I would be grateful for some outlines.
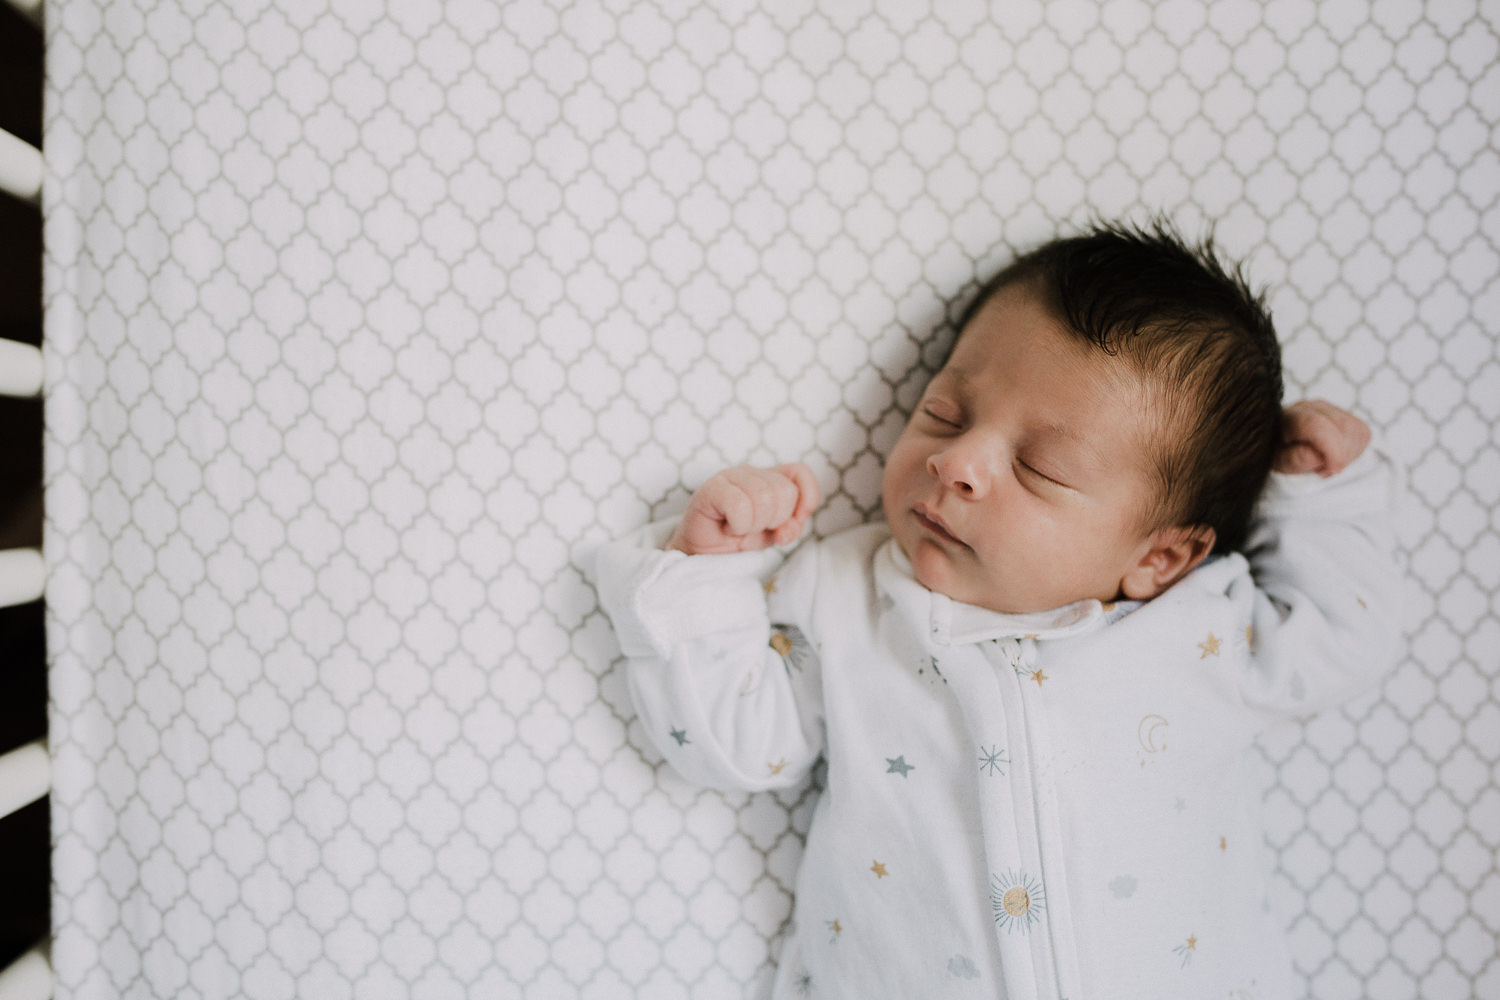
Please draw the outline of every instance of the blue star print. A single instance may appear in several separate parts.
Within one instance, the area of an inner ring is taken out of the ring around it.
[[[1000,776],[1004,776],[1005,772],[1002,765],[1009,763],[1004,750],[993,746],[988,750],[980,747],[979,767],[981,771],[988,769],[988,773],[993,777],[997,772]]]

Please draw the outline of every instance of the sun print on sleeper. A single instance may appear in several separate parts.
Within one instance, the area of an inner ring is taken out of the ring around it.
[[[1008,870],[991,876],[991,900],[995,923],[1008,934],[1027,933],[1045,911],[1045,893],[1040,881],[1025,872]]]

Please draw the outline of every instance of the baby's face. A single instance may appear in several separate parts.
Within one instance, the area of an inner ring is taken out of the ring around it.
[[[1152,547],[1146,517],[1154,499],[1148,442],[1147,389],[1127,365],[1069,334],[1023,285],[1000,290],[964,330],[947,364],[933,379],[895,447],[883,474],[883,507],[891,529],[921,583],[956,600],[1007,612],[1040,611],[1088,598],[1110,601],[1121,595],[1123,579]]]

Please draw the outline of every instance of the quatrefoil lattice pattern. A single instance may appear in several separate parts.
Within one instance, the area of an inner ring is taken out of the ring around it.
[[[829,495],[815,527],[823,533],[874,516],[881,461],[938,354],[953,301],[1017,249],[1090,217],[1167,211],[1191,232],[1214,221],[1221,243],[1270,286],[1293,388],[1361,409],[1412,471],[1401,536],[1410,561],[1409,656],[1380,693],[1267,739],[1269,854],[1309,997],[1500,996],[1500,533],[1500,280],[1500,10],[1477,2],[1230,0],[766,0],[610,0],[552,5],[536,0],[54,0],[47,11],[47,489],[58,996],[71,997],[726,997],[763,974],[788,908],[810,797],[726,796],[685,788],[647,751],[613,662],[618,650],[579,566],[590,546],[680,505],[686,491],[722,464],[807,458]]]

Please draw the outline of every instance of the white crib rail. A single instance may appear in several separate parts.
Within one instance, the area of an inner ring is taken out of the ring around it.
[[[53,994],[53,981],[48,944],[44,941],[31,949],[0,973],[0,1000],[48,1000]]]
[[[34,204],[39,204],[44,171],[42,155],[39,150],[8,132],[0,128],[0,189],[24,201]]]

